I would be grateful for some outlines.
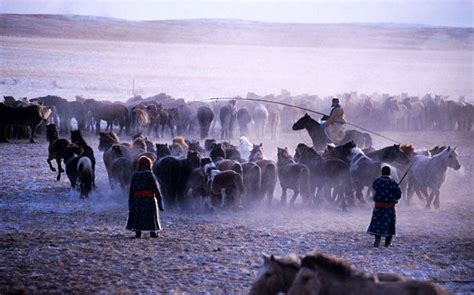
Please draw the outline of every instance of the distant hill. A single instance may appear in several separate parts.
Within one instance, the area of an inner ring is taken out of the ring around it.
[[[100,17],[69,15],[34,15],[0,14],[0,36],[36,37],[103,40],[159,42],[164,43],[197,43],[235,45],[279,46],[300,47],[355,48],[429,49],[434,50],[474,50],[474,28],[437,27],[418,25],[386,24],[295,24],[269,23],[235,20],[218,20],[214,19],[145,21],[130,21],[118,19]]]

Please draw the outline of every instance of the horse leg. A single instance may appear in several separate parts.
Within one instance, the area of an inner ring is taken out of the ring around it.
[[[282,188],[281,204],[283,206],[287,205],[286,204],[287,194],[287,188]]]
[[[433,190],[435,195],[435,199],[433,204],[434,204],[435,209],[439,209],[440,207],[440,201],[439,196],[440,198],[440,193],[439,189],[435,189],[437,190]]]
[[[60,159],[56,159],[57,164],[58,166],[58,170],[57,181],[60,181],[61,176],[61,172],[63,172],[64,171],[61,165],[61,159],[59,158]]]
[[[426,208],[429,209],[431,208],[431,204],[433,200],[435,192],[433,191],[432,191],[427,199]]]
[[[51,162],[51,160],[54,158],[48,157],[47,160],[47,164],[48,162],[51,171],[55,172],[56,170],[56,168],[54,168]]]
[[[99,118],[96,122],[96,135],[99,135],[100,133],[100,122]]]
[[[35,134],[38,124],[33,124],[31,125],[30,126],[30,131],[31,129],[30,133],[31,131],[30,136],[30,143],[35,143],[35,139],[34,141]]]
[[[291,200],[290,201],[290,207],[294,207],[294,204],[298,195],[299,195],[299,191],[298,189],[294,189],[293,191],[293,195]]]

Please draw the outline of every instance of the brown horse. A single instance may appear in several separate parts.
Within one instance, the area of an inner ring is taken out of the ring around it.
[[[301,262],[301,258],[296,256],[279,257],[273,256],[263,255],[263,264],[258,273],[256,281],[253,284],[249,293],[251,295],[270,295],[284,293],[288,292],[300,268]]]
[[[125,128],[128,132],[129,120],[129,113],[127,107],[121,104],[117,103],[112,103],[97,101],[93,99],[86,99],[84,102],[84,112],[92,112],[92,116],[96,122],[96,132],[99,136],[100,132],[100,125],[101,119],[107,123],[106,131],[112,131],[113,123],[117,121],[120,127],[119,136]]]
[[[430,282],[398,279],[393,276],[378,276],[355,270],[350,264],[345,261],[319,253],[311,253],[302,259],[301,267],[296,276],[288,294],[292,295],[305,294],[346,294],[350,295],[355,294],[382,294],[386,295],[425,294],[449,294],[438,285]]]
[[[253,148],[249,156],[249,162],[254,162],[260,167],[261,171],[261,175],[260,196],[264,200],[266,196],[268,205],[272,203],[273,195],[277,181],[277,166],[275,162],[271,160],[264,159],[263,152],[263,145],[262,144],[258,145],[253,145]]]
[[[130,144],[120,143],[119,137],[113,132],[101,132],[99,139],[99,145],[98,149],[103,152],[103,159],[111,186],[113,185],[112,179],[113,179],[112,175],[113,167],[114,162],[119,158],[124,158],[129,161],[132,157],[133,152]],[[130,165],[131,168],[131,162]]]
[[[278,170],[278,174],[282,191],[281,204],[286,206],[287,193],[287,189],[291,189],[294,193],[292,198],[289,205],[293,206],[297,196],[301,193],[304,202],[306,203],[310,202],[309,175],[310,173],[308,168],[306,165],[299,163],[295,163],[291,155],[290,155],[287,147],[283,148],[277,148],[277,154],[278,158],[277,162]]]
[[[241,208],[241,195],[245,193],[245,188],[243,184],[243,179],[241,174],[231,170],[221,171],[217,169],[213,162],[204,166],[204,170],[206,175],[209,194],[213,206],[220,206],[221,208],[230,207],[237,209]]]

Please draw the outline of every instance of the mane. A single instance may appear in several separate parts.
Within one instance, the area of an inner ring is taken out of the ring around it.
[[[288,267],[297,270],[299,270],[301,266],[301,258],[295,255],[288,255],[290,256],[278,257],[274,257],[275,259],[274,261],[278,264],[284,267]]]
[[[103,137],[107,137],[109,138],[115,142],[117,142],[117,144],[120,140],[118,136],[115,132],[111,131],[109,132],[101,132],[101,135],[105,136]]]
[[[413,146],[411,145],[402,144],[400,147],[401,151],[407,155],[409,156],[414,154],[415,152],[415,150]]]
[[[302,259],[301,266],[314,270],[318,267],[326,271],[339,276],[344,277],[348,277],[355,273],[355,272],[351,265],[346,261],[338,258],[323,254],[319,253],[311,253],[307,255]]]

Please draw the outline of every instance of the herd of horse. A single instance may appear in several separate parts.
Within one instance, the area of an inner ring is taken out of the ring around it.
[[[154,162],[153,171],[160,184],[167,203],[187,208],[190,199],[197,198],[212,207],[216,206],[241,208],[264,200],[271,205],[277,182],[282,188],[281,204],[286,204],[288,190],[294,191],[289,205],[294,204],[300,194],[304,203],[318,205],[327,201],[337,204],[344,210],[349,206],[364,205],[371,194],[371,182],[380,175],[381,166],[390,165],[393,177],[398,180],[407,173],[407,181],[400,183],[407,203],[415,193],[430,207],[432,202],[437,209],[440,205],[440,190],[448,168],[460,169],[456,149],[448,146],[436,147],[430,150],[416,150],[412,145],[392,145],[375,151],[370,133],[347,129],[345,138],[341,142],[332,143],[321,128],[319,122],[306,113],[297,120],[293,118],[288,122],[284,115],[290,108],[239,100],[220,101],[212,104],[200,101],[190,103],[161,94],[147,99],[135,97],[125,104],[99,101],[77,97],[73,102],[54,96],[18,100],[5,96],[5,102],[0,104],[0,124],[4,141],[9,135],[30,129],[30,140],[34,142],[35,132],[41,122],[47,122],[46,131],[49,147],[48,163],[54,172],[51,160],[56,160],[58,165],[58,181],[62,173],[61,160],[65,163],[67,173],[73,187],[78,183],[83,195],[88,195],[94,187],[95,160],[93,150],[83,138],[82,133],[99,134],[99,150],[103,152],[103,159],[111,186],[127,190],[139,156],[147,156]],[[277,161],[265,158],[263,144],[253,145],[248,138],[251,123],[258,139],[266,135],[265,129],[270,126],[270,137],[276,138],[278,125],[291,122],[290,130],[307,130],[312,140],[312,147],[301,142],[293,153],[286,148],[277,148]],[[166,128],[173,140],[170,145],[161,143],[155,144],[148,139],[149,134],[162,139]],[[241,137],[239,146],[231,145],[229,139],[233,137],[234,122],[238,122]],[[220,134],[215,132],[217,121],[220,126],[221,141],[210,139],[211,135]],[[132,136],[132,142],[121,142],[119,136],[124,132]],[[203,148],[197,140],[188,140],[184,135],[206,139]],[[71,140],[59,137],[60,133],[71,133]],[[105,130],[101,129],[101,122],[106,122]],[[112,131],[115,124],[118,134]]]

